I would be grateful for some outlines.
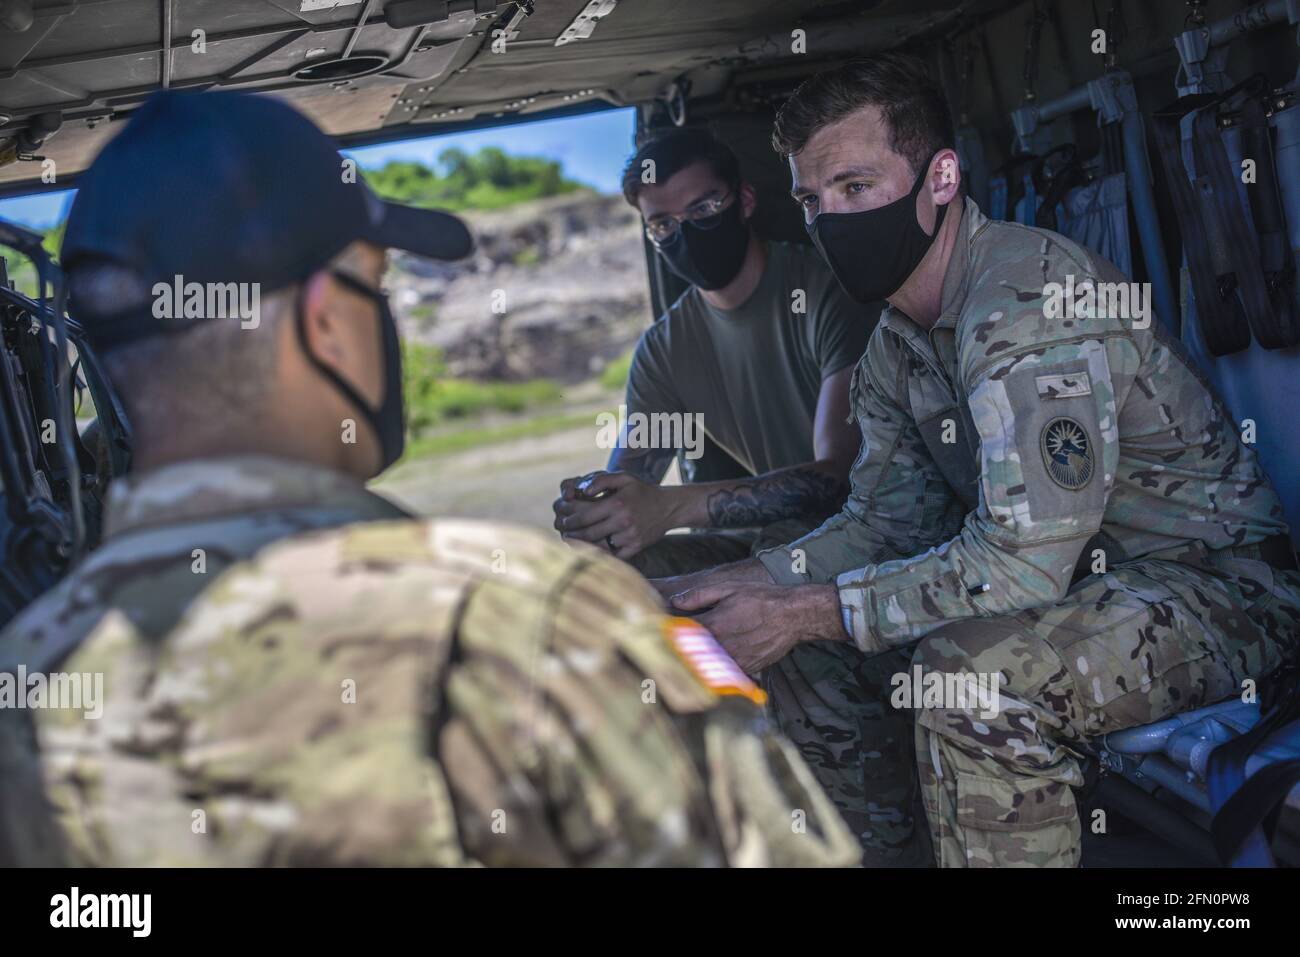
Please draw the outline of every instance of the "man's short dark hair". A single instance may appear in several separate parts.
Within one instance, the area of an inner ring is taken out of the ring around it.
[[[244,329],[239,322],[214,318],[196,326],[181,327],[99,349],[99,358],[125,408],[137,448],[150,449],[164,445],[173,434],[216,436],[247,423],[261,421],[272,395],[277,357],[275,328],[282,315],[290,311],[295,288],[272,292],[260,300],[257,329]],[[78,318],[89,320],[136,311],[149,316],[156,298],[152,287],[133,270],[102,259],[79,260],[67,273],[71,307]]]
[[[628,162],[623,172],[622,183],[623,194],[630,205],[636,206],[641,189],[646,185],[643,179],[644,164],[647,159],[654,162],[654,184],[664,184],[675,174],[697,162],[706,162],[717,177],[726,183],[729,188],[737,187],[741,180],[739,161],[732,150],[705,129],[674,129],[656,136],[641,146]]]
[[[906,160],[918,176],[937,151],[955,146],[953,123],[947,101],[923,60],[907,54],[885,53],[850,61],[839,67],[814,75],[802,83],[777,113],[772,140],[775,150],[784,157],[799,153],[817,131],[869,105],[880,109],[890,132],[890,148]]]

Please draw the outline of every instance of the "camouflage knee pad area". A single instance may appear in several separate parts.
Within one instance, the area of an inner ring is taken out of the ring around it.
[[[1061,743],[1077,735],[1069,721],[1074,699],[1072,679],[1054,649],[1013,619],[947,625],[919,643],[912,663],[926,674],[1001,675],[994,707],[921,707],[915,720],[919,786],[938,866],[1073,866],[1078,863],[1079,823],[1072,788],[1084,782],[1078,760]]]
[[[1079,820],[1072,789],[1082,784],[1082,769],[1074,751],[1089,737],[1155,721],[1241,693],[1243,680],[1261,677],[1276,667],[1294,643],[1294,599],[1289,590],[1276,588],[1262,563],[1241,563],[1270,578],[1269,588],[1254,588],[1243,574],[1223,573],[1168,561],[1137,561],[1079,582],[1061,603],[1003,618],[955,623],[936,630],[919,643],[912,663],[924,674],[997,676],[995,708],[971,701],[923,707],[917,715],[916,744],[921,791],[940,866],[1074,866],[1079,860]]]

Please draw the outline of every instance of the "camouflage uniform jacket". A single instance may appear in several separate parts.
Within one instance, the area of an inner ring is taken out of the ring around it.
[[[1090,563],[1098,546],[1112,564],[1199,542],[1209,550],[1249,545],[1286,531],[1278,496],[1211,391],[1152,318],[1123,318],[1102,284],[1128,283],[1113,265],[1053,232],[989,219],[968,199],[942,287],[940,319],[928,333],[893,307],[886,310],[853,379],[851,404],[864,438],[845,509],[806,537],[758,556],[777,583],[837,582],[848,631],[865,652],[906,644],[949,621],[1002,615],[1055,602],[1065,594],[1081,559]],[[1053,302],[1054,282],[1073,300],[1091,284],[1098,304]]]
[[[701,640],[683,620],[666,618],[653,592],[631,568],[592,549],[572,549],[538,532],[463,520],[413,520],[343,476],[286,461],[251,460],[195,462],[151,473],[114,494],[107,543],[0,634],[0,668],[104,676],[100,718],[66,706],[0,712],[0,862],[114,865],[853,864],[859,854],[855,843],[791,747],[761,725],[761,691],[711,661],[689,656]],[[195,549],[206,550],[206,570],[196,567]]]

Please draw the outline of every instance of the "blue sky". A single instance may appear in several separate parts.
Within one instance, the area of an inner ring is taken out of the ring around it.
[[[474,132],[431,137],[348,151],[364,167],[381,166],[390,159],[417,160],[432,164],[442,150],[454,146],[473,152],[484,146],[497,146],[513,154],[541,156],[560,161],[566,176],[605,192],[617,192],[623,165],[632,151],[634,131],[634,109],[616,109],[574,117],[524,123]],[[72,190],[0,200],[0,216],[38,229],[48,228],[63,219],[74,194]]]

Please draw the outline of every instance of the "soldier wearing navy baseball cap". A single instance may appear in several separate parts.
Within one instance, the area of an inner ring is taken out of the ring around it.
[[[387,246],[445,258],[468,252],[469,236],[454,218],[382,205],[348,176],[329,142],[289,109],[273,101],[209,93],[161,96],[149,103],[97,160],[72,211],[65,248],[77,308],[135,420],[136,467],[110,486],[103,544],[0,633],[0,670],[96,675],[84,722],[63,709],[0,709],[0,864],[132,866],[851,865],[858,846],[794,749],[761,722],[763,693],[695,624],[667,616],[654,592],[629,566],[586,545],[573,549],[536,531],[498,523],[410,517],[362,484],[400,448],[401,410],[395,330],[378,291]],[[666,691],[649,712],[636,690],[647,679]],[[809,825],[791,839],[792,814]]]
[[[404,438],[400,346],[395,324],[379,285],[389,247],[436,259],[461,259],[473,246],[463,222],[446,213],[403,206],[378,200],[329,137],[277,98],[236,93],[163,91],[141,106],[83,176],[70,214],[61,253],[70,288],[70,313],[85,326],[125,401],[134,434],[136,467],[145,469],[225,449],[307,458],[362,478],[375,474],[400,457]]]

